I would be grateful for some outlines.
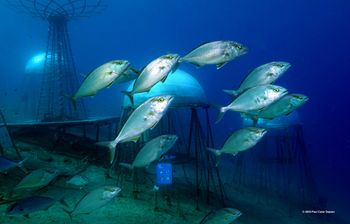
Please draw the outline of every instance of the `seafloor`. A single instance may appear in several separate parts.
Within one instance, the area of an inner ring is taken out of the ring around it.
[[[83,162],[79,159],[47,151],[37,146],[24,143],[17,143],[18,147],[22,149],[22,156],[31,158],[27,161],[28,170],[40,167],[49,167],[64,170],[64,175],[60,176],[48,186],[33,194],[59,198],[64,195],[65,205],[57,202],[47,210],[35,212],[26,216],[10,217],[5,215],[6,208],[14,201],[9,197],[11,191],[24,175],[19,169],[14,170],[5,175],[0,173],[0,224],[26,224],[33,223],[37,224],[60,223],[104,224],[113,223],[123,224],[150,223],[154,224],[167,223],[199,223],[210,210],[217,208],[217,203],[205,203],[203,199],[199,199],[198,208],[196,202],[196,193],[194,185],[183,181],[181,175],[175,175],[174,184],[167,186],[161,186],[157,194],[157,204],[153,188],[154,170],[151,166],[145,172],[141,171],[136,185],[131,171],[122,170],[117,172],[112,172],[101,165]],[[278,224],[315,224],[332,223],[328,220],[321,220],[317,217],[309,216],[299,213],[290,213],[290,206],[279,200],[274,200],[267,195],[258,197],[250,191],[235,190],[234,197],[226,202],[242,211],[243,215],[233,223],[242,224],[255,224],[259,223]],[[104,185],[116,185],[122,188],[122,194],[103,207],[89,214],[77,215],[71,221],[64,209],[71,210],[84,194],[91,190]],[[67,186],[65,180],[78,173],[89,180],[89,184],[81,189]],[[184,165],[174,165],[174,172],[180,173]],[[186,168],[191,169],[192,164],[188,164]]]

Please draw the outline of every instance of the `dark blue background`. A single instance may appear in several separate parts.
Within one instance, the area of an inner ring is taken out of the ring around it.
[[[154,58],[168,52],[175,52],[182,55],[204,41],[223,39],[235,40],[249,47],[249,53],[218,70],[213,66],[196,69],[189,65],[181,65],[182,69],[191,72],[198,79],[205,89],[210,102],[221,104],[228,104],[230,100],[220,89],[236,88],[247,72],[258,65],[275,60],[285,60],[292,64],[291,68],[277,83],[288,88],[290,92],[303,93],[310,97],[309,102],[299,110],[305,130],[305,138],[310,151],[313,170],[320,193],[328,197],[330,202],[330,209],[342,212],[349,210],[349,169],[350,157],[349,86],[350,80],[349,75],[350,26],[349,22],[350,2],[343,0],[334,1],[320,0],[296,0],[292,1],[274,0],[220,0],[216,1],[200,0],[186,0],[168,1],[153,0],[149,1],[106,1],[110,6],[100,15],[71,22],[70,27],[73,50],[78,69],[82,74],[111,59],[125,58],[131,61],[134,66],[141,67]],[[45,49],[47,27],[46,23],[14,11],[1,5],[0,12],[0,54],[1,64],[0,103],[9,104],[9,98],[4,92],[8,93],[20,83],[26,61],[33,55]],[[105,112],[110,107],[120,108],[123,95],[119,94],[120,87],[114,87],[105,91],[91,101],[97,105],[94,113]],[[231,131],[239,126],[239,115],[235,113],[228,113],[223,122],[215,127],[215,136],[219,146]],[[227,125],[228,121],[233,125]]]

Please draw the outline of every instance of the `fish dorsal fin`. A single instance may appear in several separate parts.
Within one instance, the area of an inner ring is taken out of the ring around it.
[[[203,41],[197,48],[204,45],[209,43],[213,41]]]
[[[202,46],[211,42],[212,41],[205,41],[203,42],[197,46],[193,48],[189,51],[188,52],[184,57],[187,57],[185,56],[189,54],[198,48]]]
[[[240,83],[238,88],[237,91],[241,89],[240,88],[243,83],[247,78],[256,68],[252,69],[250,69],[246,74],[245,76]]]
[[[94,69],[92,69],[92,70],[85,75],[86,76],[82,75],[84,77],[83,82],[87,79],[92,72],[96,70]]]
[[[139,70],[141,75],[141,73],[142,73],[147,66],[148,64],[144,66]]]
[[[80,76],[84,79],[85,79],[87,75],[83,74],[84,73],[79,73],[79,77]]]

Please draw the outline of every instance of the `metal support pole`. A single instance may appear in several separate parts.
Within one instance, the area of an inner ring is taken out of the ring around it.
[[[100,131],[100,126],[97,122],[96,127],[96,136],[95,139],[97,143],[99,141]]]

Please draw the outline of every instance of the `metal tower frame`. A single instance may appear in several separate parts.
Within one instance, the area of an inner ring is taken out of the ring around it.
[[[49,26],[43,77],[42,80],[37,111],[37,121],[59,121],[81,119],[86,118],[86,113],[84,104],[80,101],[76,110],[74,110],[68,96],[74,93],[78,87],[78,79],[71,46],[68,29],[68,22],[75,19],[86,17],[99,13],[107,6],[102,4],[102,0],[6,0],[8,5],[18,10],[48,22]]]

